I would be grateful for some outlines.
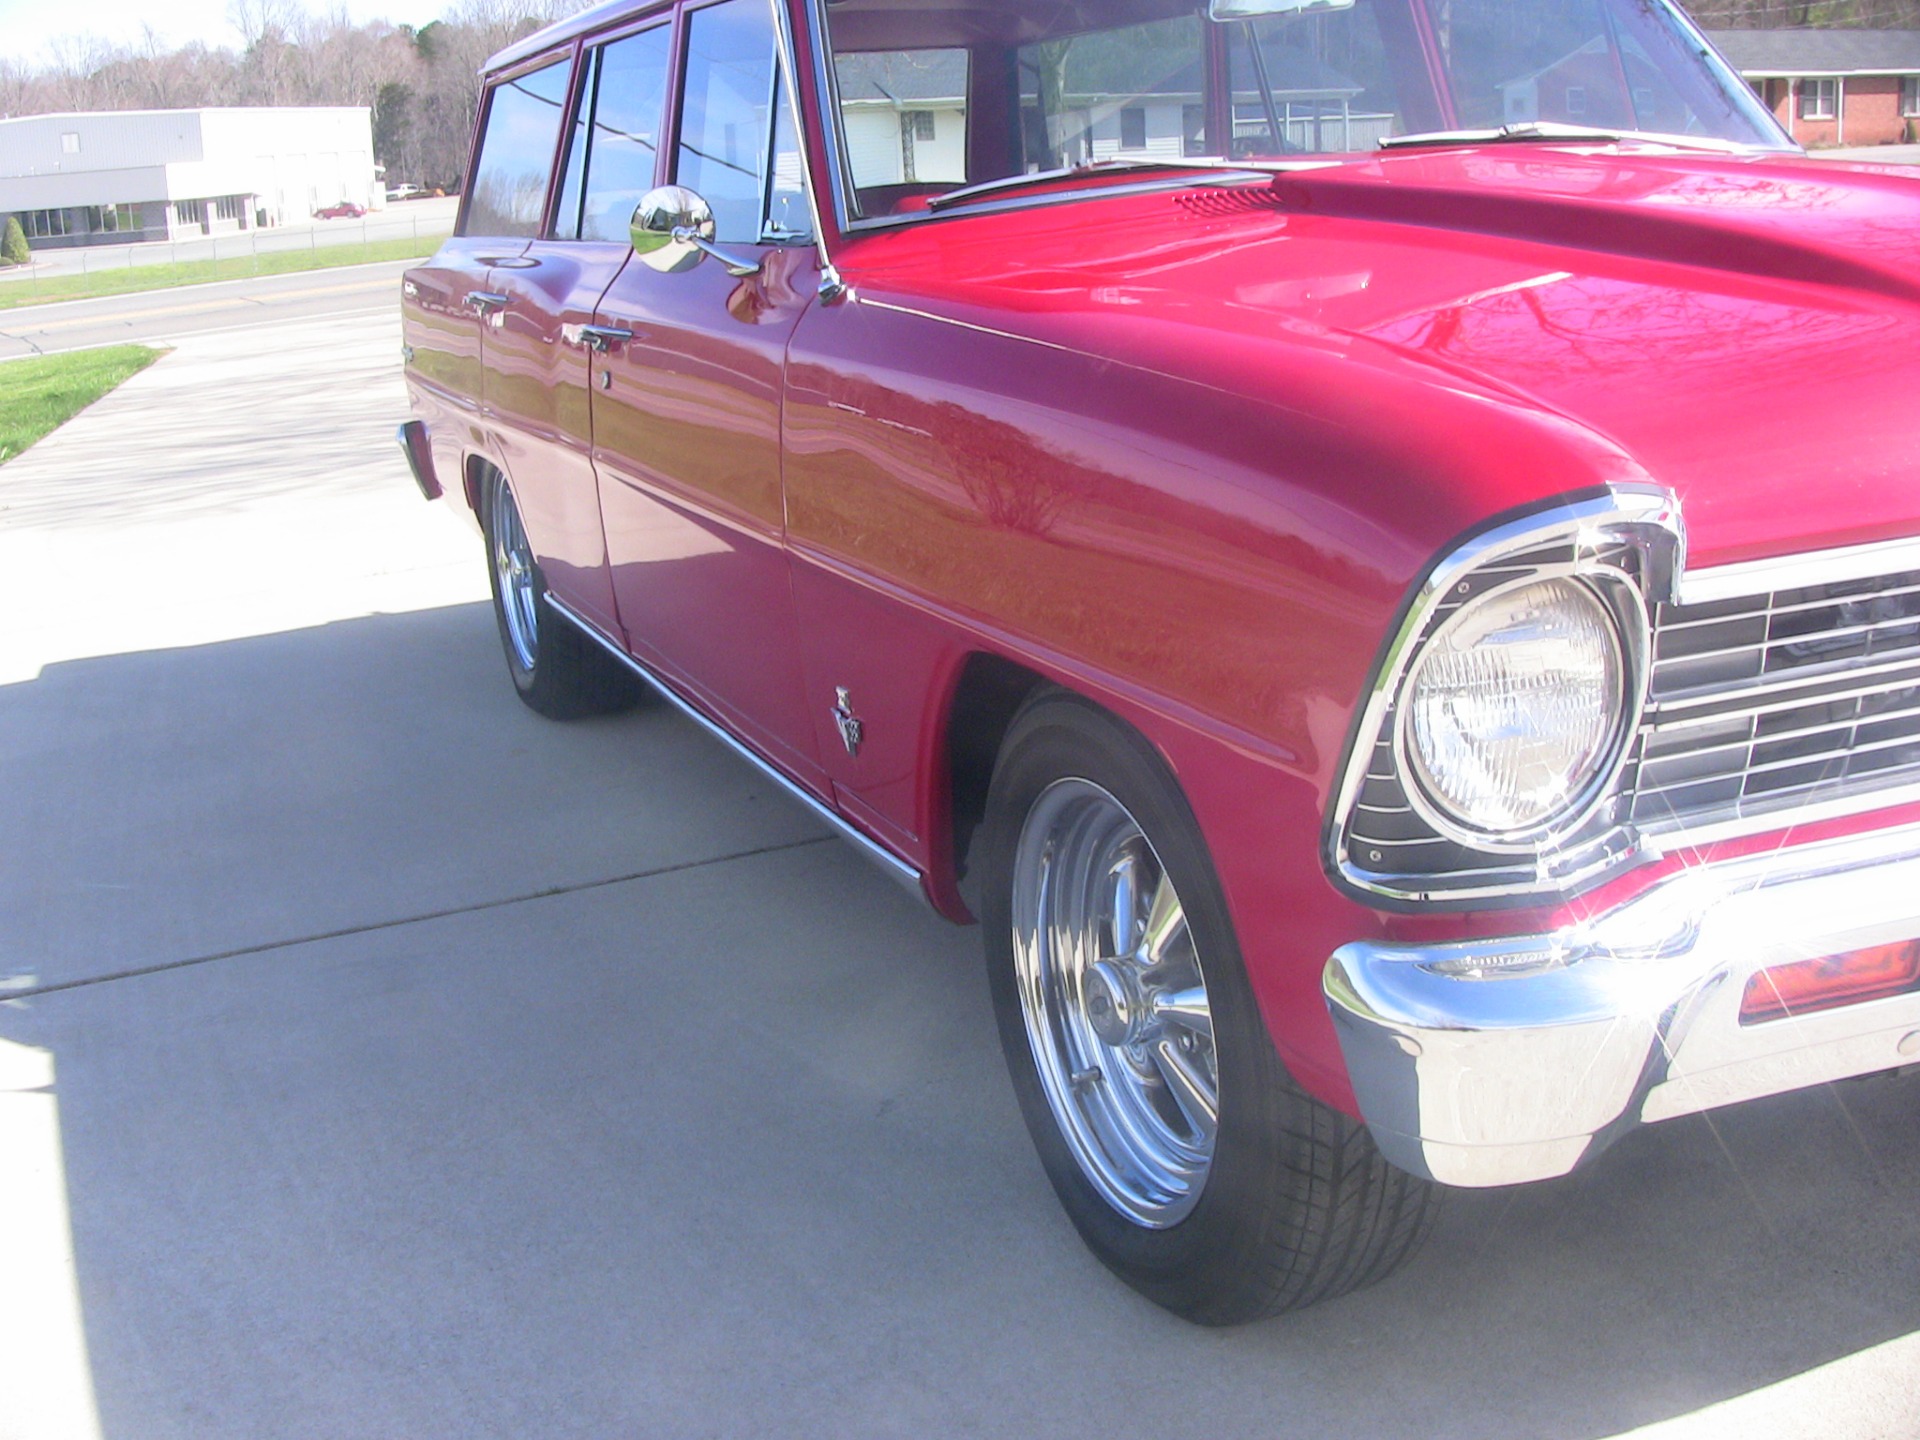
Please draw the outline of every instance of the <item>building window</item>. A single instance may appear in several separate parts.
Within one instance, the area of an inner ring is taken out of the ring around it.
[[[1144,107],[1130,106],[1120,110],[1120,144],[1123,149],[1143,149],[1146,144],[1146,112]]]
[[[219,197],[214,201],[216,217],[221,220],[240,221],[246,213],[246,197],[237,195]]]
[[[88,206],[87,215],[88,229],[95,233],[122,233],[140,230],[139,209],[136,205]]]
[[[61,146],[63,154],[71,155],[80,153],[81,149],[79,132],[64,132],[61,137]]]
[[[1799,115],[1802,120],[1828,120],[1836,118],[1838,107],[1838,79],[1808,79],[1801,80]]]
[[[1567,86],[1565,98],[1565,113],[1570,117],[1584,117],[1587,112],[1587,91],[1585,86]]]
[[[937,139],[936,118],[934,111],[922,110],[907,112],[907,117],[911,125],[914,140],[918,142],[931,142]]]
[[[1911,118],[1920,117],[1920,75],[1910,75],[1902,78],[1900,96],[1900,113],[1902,117]]]
[[[1207,154],[1206,137],[1206,113],[1203,105],[1187,104],[1182,106],[1183,155],[1189,157]]]
[[[44,209],[21,214],[22,227],[29,238],[49,238],[65,236],[73,233],[74,225],[72,213],[66,209]]]

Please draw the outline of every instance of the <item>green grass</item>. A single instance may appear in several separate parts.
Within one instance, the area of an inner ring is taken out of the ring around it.
[[[436,252],[444,237],[436,235],[361,243],[333,244],[316,250],[275,251],[226,259],[193,261],[98,270],[82,275],[66,274],[35,279],[10,278],[0,283],[0,310],[55,301],[157,290],[183,285],[264,275],[291,273],[349,265],[426,257]]]
[[[0,465],[5,463],[157,359],[162,352],[146,346],[126,345],[0,363]]]

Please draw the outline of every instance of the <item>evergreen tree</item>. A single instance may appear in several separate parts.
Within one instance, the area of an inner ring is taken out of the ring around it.
[[[10,266],[27,264],[31,258],[27,239],[17,216],[9,215],[6,220],[4,235],[0,240],[0,262]]]

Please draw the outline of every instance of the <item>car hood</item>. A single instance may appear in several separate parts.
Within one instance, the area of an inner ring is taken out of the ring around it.
[[[1603,479],[1647,478],[1679,494],[1695,562],[1709,564],[1920,532],[1920,176],[1893,167],[1820,165],[1798,156],[1731,156],[1531,146],[1417,151],[1288,170],[1270,181],[1106,195],[904,228],[850,247],[855,282],[1001,319],[1048,343],[1086,349],[1119,346],[1123,326],[1152,336],[1139,360],[1191,377],[1232,337],[1238,385],[1265,404],[1312,406],[1282,348],[1314,348],[1341,362],[1333,385],[1377,396],[1370,422],[1456,449],[1447,475],[1491,477],[1457,497],[1456,524]],[[1577,463],[1504,464],[1495,432],[1459,420],[1475,407],[1500,409],[1580,457]],[[1270,363],[1248,365],[1245,339],[1263,335]]]

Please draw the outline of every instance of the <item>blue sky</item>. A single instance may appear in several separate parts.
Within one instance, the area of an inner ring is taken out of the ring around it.
[[[75,3],[51,3],[47,0],[0,0],[0,57],[37,65],[49,58],[48,43],[63,35],[90,34],[114,44],[133,44],[139,40],[143,23],[151,25],[164,41],[176,46],[196,39],[211,46],[237,48],[240,36],[227,20],[228,0],[79,0]],[[445,6],[444,0],[325,0],[310,7],[330,12],[343,7],[355,21],[385,18],[419,25],[435,18]]]

